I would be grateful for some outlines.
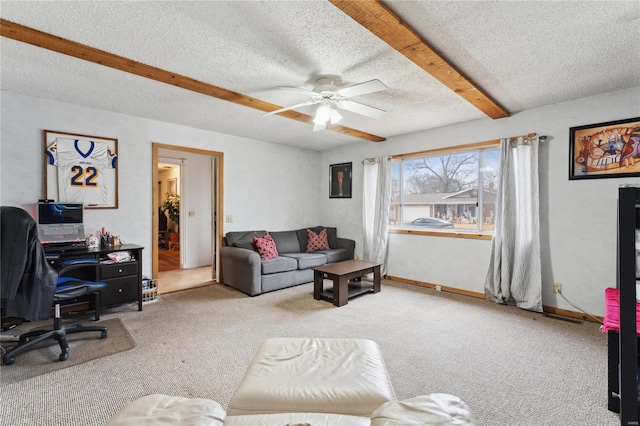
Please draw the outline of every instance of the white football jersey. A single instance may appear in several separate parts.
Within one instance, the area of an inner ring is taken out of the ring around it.
[[[109,180],[105,177],[117,166],[117,155],[104,143],[83,139],[73,139],[57,138],[46,150],[49,164],[57,166],[58,172],[58,202],[66,202],[83,203],[87,206],[97,206],[109,204]]]

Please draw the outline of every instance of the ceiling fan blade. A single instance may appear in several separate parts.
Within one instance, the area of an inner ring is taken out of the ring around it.
[[[339,108],[359,114],[365,116],[376,119],[382,117],[386,112],[386,111],[373,107],[357,102],[350,100],[342,100],[336,104]]]
[[[357,84],[336,91],[336,93],[340,95],[348,98],[381,91],[387,89],[387,86],[383,84],[380,80],[375,79],[369,81]]]
[[[294,91],[310,96],[317,96],[318,94],[319,93],[315,92],[305,89],[296,87],[284,86],[278,86],[278,88],[283,90]]]
[[[266,113],[262,114],[264,116],[268,115],[272,115],[289,110],[298,108],[304,106],[311,105],[319,102],[321,101],[316,101],[311,100],[298,104],[292,106],[286,107]]]
[[[318,124],[319,123],[314,123],[314,125],[313,132],[318,131],[326,129],[326,123]]]

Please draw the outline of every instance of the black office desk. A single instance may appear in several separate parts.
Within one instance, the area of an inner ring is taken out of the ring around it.
[[[100,307],[110,307],[137,301],[139,311],[142,311],[142,262],[141,257],[144,247],[133,244],[127,244],[119,246],[111,246],[99,248],[70,249],[66,250],[60,247],[50,248],[45,247],[48,262],[56,269],[60,268],[60,263],[66,260],[91,258],[100,260],[101,262],[109,260],[107,255],[112,252],[125,251],[131,253],[132,261],[120,263],[99,263],[94,277],[78,277],[95,281],[107,282],[107,289],[101,294]]]

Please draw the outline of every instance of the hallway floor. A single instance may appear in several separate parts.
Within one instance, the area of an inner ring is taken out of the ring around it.
[[[193,288],[216,284],[217,282],[211,279],[212,270],[211,266],[206,266],[202,267],[181,270],[179,269],[159,272],[158,277],[158,290],[160,294],[164,294],[178,291]]]
[[[169,271],[174,270],[180,270],[180,250],[173,250],[163,249],[158,251],[158,266],[159,272]]]

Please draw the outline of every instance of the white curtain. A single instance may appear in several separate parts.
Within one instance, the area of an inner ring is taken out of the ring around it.
[[[542,313],[542,287],[539,218],[538,137],[521,137],[501,140],[501,168],[495,214],[495,224],[489,269],[485,284],[485,298],[501,304],[515,303],[517,307]]]
[[[392,162],[390,158],[381,157],[374,159],[367,159],[363,162],[364,166],[363,187],[363,259],[372,262],[381,263],[381,274],[385,276],[387,269],[388,237],[389,209],[391,194],[391,178]]]

